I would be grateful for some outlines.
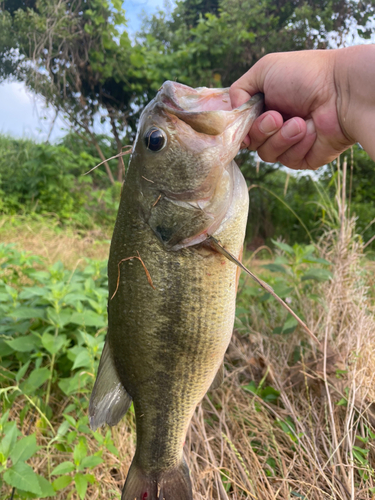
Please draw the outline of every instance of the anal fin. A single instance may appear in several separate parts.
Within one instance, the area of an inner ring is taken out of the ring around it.
[[[91,430],[95,430],[106,423],[111,426],[116,425],[125,414],[131,405],[132,400],[130,396],[124,388],[119,378],[112,358],[108,341],[106,341],[103,350],[99,365],[98,373],[90,400],[89,409],[89,417]]]
[[[218,371],[209,389],[209,391],[216,389],[221,385],[224,379],[224,361],[223,361],[220,366]]]

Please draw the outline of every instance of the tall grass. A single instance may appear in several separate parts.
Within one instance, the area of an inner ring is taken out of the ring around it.
[[[300,297],[298,307],[303,313],[309,326],[321,340],[318,348],[300,339],[304,332],[298,330],[289,338],[266,335],[267,326],[253,305],[250,311],[252,326],[248,333],[235,333],[226,357],[227,375],[224,386],[215,393],[206,397],[195,414],[189,434],[188,446],[197,499],[218,498],[222,500],[253,498],[267,500],[299,498],[309,500],[335,499],[340,500],[375,499],[375,326],[374,307],[368,292],[371,281],[364,271],[363,260],[363,245],[355,233],[354,221],[348,214],[345,192],[346,165],[341,177],[344,181],[338,188],[335,202],[327,201],[327,228],[318,245],[320,256],[332,262],[332,280],[315,286],[315,294]],[[257,389],[250,394],[244,387],[255,379]],[[300,361],[294,365],[291,361],[297,348],[300,354]],[[263,390],[267,386],[279,392]],[[320,300],[310,298],[317,294]]]

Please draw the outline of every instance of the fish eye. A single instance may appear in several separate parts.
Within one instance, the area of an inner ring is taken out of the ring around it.
[[[145,143],[147,148],[153,152],[157,152],[164,148],[166,144],[166,138],[165,134],[162,130],[155,127],[151,127],[146,133],[144,137]]]

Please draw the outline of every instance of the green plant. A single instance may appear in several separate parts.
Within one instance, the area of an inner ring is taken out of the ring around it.
[[[323,282],[329,280],[332,276],[330,269],[331,264],[325,259],[316,256],[317,251],[316,246],[295,244],[291,246],[283,242],[271,240],[279,253],[272,262],[261,267],[269,273],[265,276],[261,275],[262,279],[272,286],[275,292],[290,305],[295,312],[303,319],[303,313],[299,306],[301,299],[307,296],[313,300],[320,300],[314,291],[314,282]],[[241,321],[245,320],[252,303],[256,302],[260,303],[263,314],[267,314],[267,303],[275,300],[271,295],[252,283],[248,285],[248,276],[241,276],[239,290],[238,303],[236,311],[237,318]],[[282,323],[273,328],[272,333],[277,334],[288,334],[294,332],[299,322],[289,314],[285,315],[285,311],[279,311],[277,322]]]
[[[40,259],[19,251],[12,246],[0,245],[0,265],[3,273],[0,282],[0,397],[4,413],[0,422],[0,477],[4,484],[16,488],[18,497],[25,498],[35,495],[39,498],[50,496],[72,484],[81,499],[85,497],[87,486],[96,482],[89,470],[102,463],[102,451],[105,447],[117,455],[108,430],[104,438],[99,432],[94,433],[89,429],[87,413],[88,394],[91,389],[99,358],[104,342],[106,319],[107,280],[105,262],[90,261],[83,270],[68,271],[59,261],[49,268],[44,268]],[[43,440],[43,446],[37,446],[35,433],[23,437],[15,422],[9,420],[10,410],[19,398],[23,401],[24,407],[20,415],[19,424],[23,429],[32,414]],[[42,454],[47,455],[48,471],[47,478],[35,473],[27,461],[37,459]],[[54,416],[59,404],[67,398],[73,401],[62,413],[63,421],[56,430]],[[54,467],[51,448],[57,449],[69,459]],[[91,455],[88,445],[88,436],[97,442],[98,451]]]

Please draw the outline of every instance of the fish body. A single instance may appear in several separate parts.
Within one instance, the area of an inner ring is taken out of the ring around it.
[[[108,333],[90,403],[90,423],[93,429],[105,423],[113,425],[118,422],[133,401],[136,420],[137,442],[136,451],[123,491],[122,500],[192,500],[189,472],[183,458],[183,447],[188,426],[196,406],[211,386],[217,386],[221,382],[223,358],[233,330],[238,272],[236,266],[206,244],[211,234],[234,256],[241,257],[248,211],[248,193],[245,180],[233,159],[251,123],[261,111],[262,101],[258,96],[251,103],[232,111],[227,103],[227,90],[207,89],[194,89],[172,82],[166,82],[156,97],[143,111],[124,186],[112,240],[108,268],[109,286]]]

